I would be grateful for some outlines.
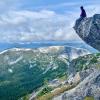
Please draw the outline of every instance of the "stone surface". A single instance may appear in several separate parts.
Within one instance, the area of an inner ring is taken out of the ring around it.
[[[76,32],[86,43],[90,45],[96,49],[100,51],[100,14],[95,14],[93,17],[81,19],[81,18],[76,21],[74,28]]]
[[[59,96],[56,97],[52,100],[58,100],[56,99],[61,100],[85,100],[83,99],[87,96],[91,96],[94,97],[95,100],[100,100],[100,70],[94,69],[91,70],[93,71],[86,71],[90,73],[86,78],[84,76],[85,79],[81,82],[74,88],[64,93]],[[84,74],[86,73],[85,71]],[[83,72],[82,73],[83,75]]]

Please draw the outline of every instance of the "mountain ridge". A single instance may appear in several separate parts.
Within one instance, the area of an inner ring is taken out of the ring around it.
[[[38,88],[45,83],[45,81],[53,80],[54,79],[58,77],[60,77],[66,74],[69,60],[68,62],[68,54],[72,60],[72,55],[75,54],[77,58],[78,56],[87,54],[90,53],[86,50],[68,47],[60,46],[51,46],[53,47],[40,48],[36,49],[32,49],[26,48],[28,49],[22,48],[15,48],[9,49],[0,53],[0,71],[1,69],[0,78],[0,98],[3,100],[8,99],[6,100],[11,100],[11,99],[15,100],[19,98],[21,96],[26,95],[26,93],[30,93],[34,90]],[[8,92],[9,91],[11,92]]]

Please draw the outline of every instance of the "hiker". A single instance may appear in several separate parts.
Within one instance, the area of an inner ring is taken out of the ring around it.
[[[83,6],[80,7],[81,11],[80,17],[81,18],[77,19],[76,24],[76,26],[79,26],[80,22],[82,21],[87,17],[86,12],[83,7]],[[75,30],[75,25],[74,28]]]
[[[80,18],[82,18],[82,19],[86,17],[87,15],[86,16],[86,12],[83,7],[83,6],[80,7],[81,11]]]

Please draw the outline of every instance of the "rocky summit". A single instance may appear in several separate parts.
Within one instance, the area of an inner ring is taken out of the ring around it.
[[[96,49],[100,51],[100,14],[96,14],[92,17],[81,19],[80,17],[76,22],[74,28],[76,32],[86,43],[90,45]]]
[[[70,65],[71,69],[74,69],[72,70],[71,70],[70,75],[67,80],[69,81],[66,83],[73,84],[79,83],[71,89],[70,89],[67,91],[53,98],[53,100],[100,100],[100,59],[99,61],[100,57],[100,53],[98,54],[94,54],[88,55],[81,57],[78,58],[73,60]],[[90,99],[87,99],[88,98]]]
[[[87,99],[84,98],[90,97],[92,98],[88,100],[92,100],[100,100],[100,71],[95,69],[92,69],[92,72],[87,74],[90,74],[81,82],[79,83],[81,84],[79,84],[74,88],[57,97],[52,100],[87,100]],[[84,73],[85,75],[85,72]]]

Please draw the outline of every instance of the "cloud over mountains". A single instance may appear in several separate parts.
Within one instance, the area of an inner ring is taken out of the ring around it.
[[[1,33],[0,38],[2,38],[2,41],[10,41],[14,42],[19,41],[27,41],[44,40],[71,40],[76,38],[77,36],[74,32],[72,26],[72,24],[69,19],[68,16],[55,13],[54,11],[53,11],[42,10],[37,12],[29,11],[12,11],[0,17],[0,31]],[[69,17],[71,18],[70,14]]]
[[[58,12],[60,11],[51,10],[55,8],[54,7],[53,5],[49,5],[47,8],[45,5],[43,9],[43,7],[39,7],[41,8],[37,10],[23,9],[22,6],[26,6],[21,2],[24,0],[19,1],[19,0],[12,1],[14,0],[3,0],[5,1],[0,1],[0,13],[1,11],[0,20],[0,42],[4,42],[2,41],[9,42],[23,42],[27,41],[30,42],[40,40],[80,40],[80,39],[75,33],[72,27],[73,27],[75,19],[78,18],[79,14],[79,8],[80,7],[76,8],[77,3],[73,4],[75,3],[64,4],[64,3],[56,5],[55,7],[57,8],[62,7],[68,7],[72,6],[75,7],[69,10],[65,10],[65,12],[63,13]],[[99,8],[100,8],[98,4],[94,4],[96,5],[87,5],[86,8],[88,13],[89,11],[89,16],[96,12],[99,12]],[[7,6],[8,3],[8,8]],[[92,8],[92,13],[91,11]],[[38,6],[37,8],[39,8]]]

